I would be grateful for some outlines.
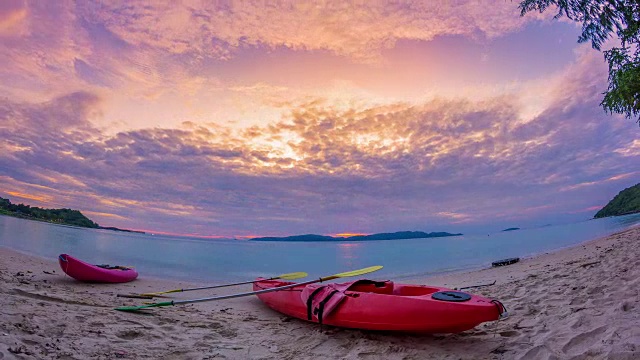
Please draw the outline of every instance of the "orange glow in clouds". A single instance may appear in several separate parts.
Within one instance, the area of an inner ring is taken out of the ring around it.
[[[12,191],[6,191],[9,195],[25,199],[38,201],[41,202],[46,203],[51,202],[53,198],[51,196],[43,195],[36,195],[28,194]]]

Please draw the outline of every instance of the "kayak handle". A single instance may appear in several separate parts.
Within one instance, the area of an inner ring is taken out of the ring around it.
[[[509,316],[508,312],[506,308],[500,301],[496,300],[491,300],[491,303],[495,304],[498,308],[500,313],[499,314],[499,319],[497,320],[503,320],[509,317]]]

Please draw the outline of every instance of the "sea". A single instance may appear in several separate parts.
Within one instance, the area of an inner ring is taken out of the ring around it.
[[[395,240],[320,242],[305,242],[230,240],[218,240],[135,233],[72,227],[5,216],[0,216],[0,246],[46,259],[56,260],[59,254],[66,253],[89,263],[135,266],[141,277],[160,278],[198,282],[220,283],[251,280],[259,276],[268,277],[293,272],[307,272],[310,279],[381,264],[384,268],[366,277],[373,279],[387,279],[398,280],[423,277],[437,274],[490,267],[493,261],[514,257],[524,258],[572,246],[640,225],[640,214],[623,216],[595,219],[566,224],[499,232],[435,238]]]

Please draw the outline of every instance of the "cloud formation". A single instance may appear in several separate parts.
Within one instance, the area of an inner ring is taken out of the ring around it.
[[[336,109],[320,100],[295,107],[282,121],[240,131],[230,128],[187,123],[176,129],[152,128],[107,134],[93,127],[91,118],[101,113],[101,98],[90,93],[74,93],[40,104],[16,103],[5,100],[0,104],[0,120],[7,125],[0,130],[6,140],[0,163],[8,190],[30,194],[29,200],[55,198],[42,204],[72,205],[93,212],[102,220],[122,225],[170,231],[175,228],[166,225],[188,216],[190,222],[177,232],[216,235],[278,234],[301,232],[336,233],[346,231],[364,232],[488,222],[522,220],[519,216],[565,211],[573,207],[587,208],[605,199],[579,199],[587,193],[618,180],[630,181],[628,165],[638,156],[617,150],[633,147],[636,140],[625,124],[608,121],[597,106],[604,79],[598,71],[597,58],[590,54],[570,68],[554,92],[552,103],[538,117],[523,123],[514,97],[498,97],[482,102],[435,100],[418,105],[402,103],[366,108]]]
[[[41,96],[62,96],[52,85],[62,82],[75,90],[97,87],[119,88],[130,96],[159,97],[168,88],[185,87],[197,91],[218,80],[202,74],[202,70],[223,65],[255,49],[270,52],[288,49],[298,52],[327,52],[356,63],[378,64],[384,62],[383,52],[394,47],[399,40],[413,40],[427,42],[442,36],[463,36],[478,39],[491,39],[516,31],[540,15],[519,18],[516,4],[508,2],[480,2],[476,1],[444,3],[418,1],[399,3],[378,2],[358,5],[334,1],[311,4],[296,2],[286,4],[195,2],[159,2],[149,3],[124,1],[106,2],[85,1],[76,3],[62,2],[54,3],[7,1],[0,10],[0,33],[5,36],[0,46],[5,57],[1,62],[7,66],[0,72],[5,79],[13,79],[18,88],[2,87],[8,93],[21,94],[22,87],[44,86]]]
[[[20,2],[11,0],[0,5],[0,86],[0,182],[6,197],[36,206],[78,208],[102,225],[177,233],[226,236],[281,235],[296,233],[363,233],[400,230],[459,231],[483,224],[536,224],[590,217],[593,210],[638,176],[629,166],[639,161],[639,144],[628,123],[606,116],[597,105],[606,86],[606,67],[599,54],[582,47],[556,56],[557,42],[574,33],[566,28],[535,28],[542,17],[519,18],[516,3],[483,1],[374,3],[358,6],[340,2],[267,4],[257,3]]]
[[[77,8],[78,13],[90,21],[106,24],[105,28],[132,46],[147,46],[167,51],[173,54],[195,53],[219,59],[228,59],[234,56],[234,52],[245,46],[287,47],[296,50],[327,50],[342,56],[347,56],[357,61],[378,61],[382,50],[393,47],[397,39],[431,40],[437,36],[448,35],[466,35],[492,38],[519,29],[527,21],[518,16],[517,4],[508,2],[478,1],[441,3],[419,1],[398,3],[376,2],[359,5],[336,1],[317,3],[290,2],[282,6],[248,2],[236,3],[157,3],[153,5],[123,1],[97,5],[85,2]]]

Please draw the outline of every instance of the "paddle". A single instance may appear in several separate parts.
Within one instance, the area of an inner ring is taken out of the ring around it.
[[[497,282],[496,281],[495,279],[492,283],[489,283],[477,285],[469,286],[458,288],[454,288],[454,290],[461,290],[473,288],[489,286],[493,285]]]
[[[183,289],[177,289],[157,292],[136,294],[135,296],[145,298],[150,298],[165,294],[180,292],[192,291],[199,290],[220,288],[253,283],[255,280],[240,282],[236,283],[226,284],[211,286],[191,288]],[[308,274],[305,272],[296,272],[279,275],[265,280],[274,280],[279,279],[288,280],[292,280],[306,277]]]
[[[365,268],[337,274],[305,282],[292,284],[273,288],[256,291],[235,294],[213,297],[189,300],[170,301],[137,306],[126,306],[115,308],[115,310],[122,311],[128,311],[132,312],[147,308],[156,307],[172,306],[176,305],[209,301],[228,299],[254,295],[271,292],[282,290],[304,285],[327,281],[339,278],[356,276],[365,274],[376,271],[382,268],[384,266],[373,266]]]

